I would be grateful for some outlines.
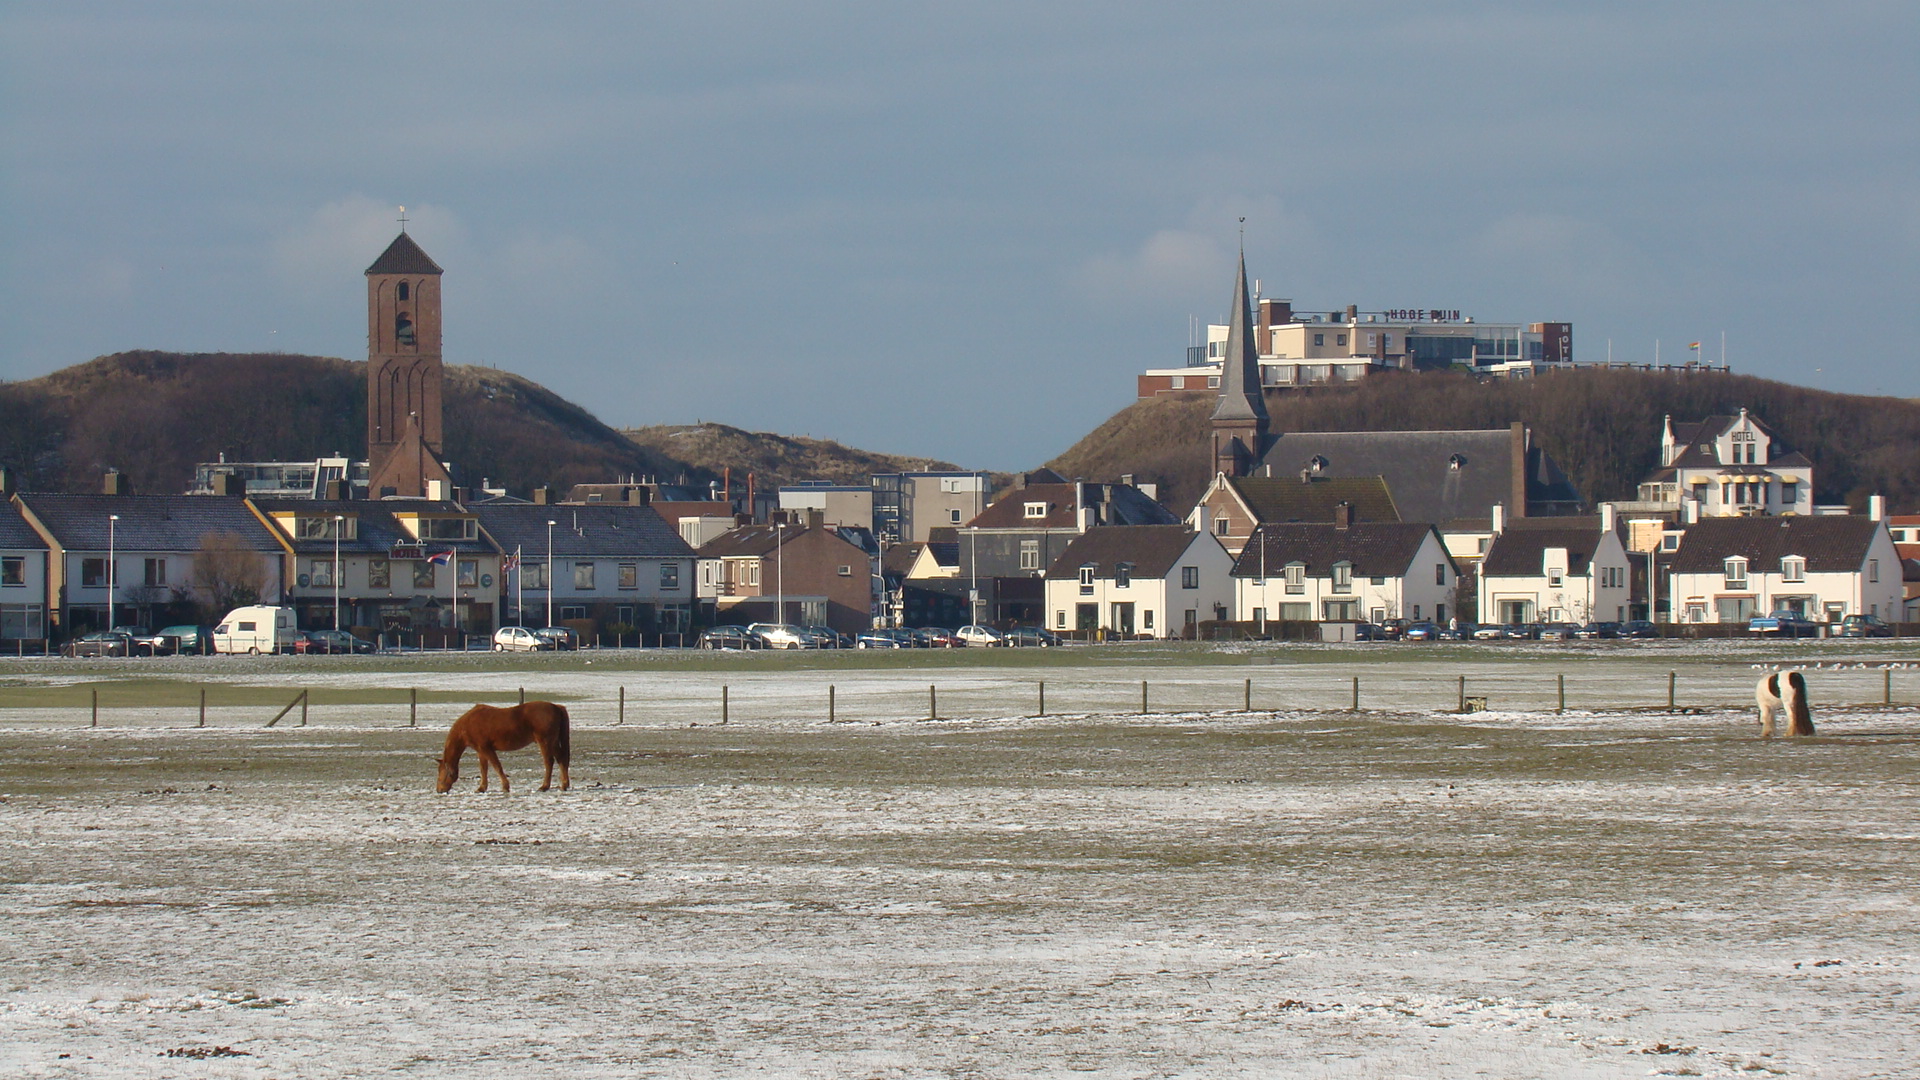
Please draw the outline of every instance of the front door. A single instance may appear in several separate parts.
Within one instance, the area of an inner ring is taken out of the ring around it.
[[[1112,627],[1117,634],[1129,636],[1133,635],[1135,631],[1134,614],[1135,604],[1131,602],[1117,602],[1112,604]]]
[[[1098,625],[1098,611],[1097,604],[1091,603],[1078,603],[1076,607],[1076,630],[1089,631],[1097,629]]]

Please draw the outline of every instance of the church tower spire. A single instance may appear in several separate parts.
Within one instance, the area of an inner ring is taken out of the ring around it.
[[[443,367],[441,352],[440,278],[443,272],[402,227],[402,231],[365,272],[368,290],[368,451],[371,495],[425,496],[429,480],[451,481],[441,460]]]
[[[1250,475],[1267,449],[1270,418],[1265,406],[1243,248],[1240,256],[1225,354],[1222,360],[1219,398],[1212,416],[1213,457],[1216,471],[1232,477]]]

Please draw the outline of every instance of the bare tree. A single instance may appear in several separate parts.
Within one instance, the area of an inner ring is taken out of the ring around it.
[[[259,553],[249,548],[241,536],[230,531],[215,531],[204,535],[194,558],[192,582],[207,613],[206,622],[213,622],[232,608],[258,603],[266,587],[268,572],[266,561]]]

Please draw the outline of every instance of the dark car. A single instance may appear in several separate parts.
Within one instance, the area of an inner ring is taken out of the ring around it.
[[[126,657],[134,654],[134,636],[122,630],[110,630],[89,633],[62,646],[62,655],[73,657]]]
[[[579,636],[572,628],[550,626],[535,629],[534,634],[551,642],[553,650],[560,651],[575,650],[579,648]]]
[[[734,625],[723,625],[708,629],[699,636],[698,647],[703,649],[720,650],[749,650],[761,647],[761,642],[758,636],[742,626]]]
[[[808,625],[801,629],[815,640],[817,648],[829,649],[852,648],[854,643],[852,638],[829,627],[818,625]]]
[[[1620,624],[1613,622],[1600,621],[1586,623],[1577,630],[1575,636],[1583,640],[1612,639],[1620,637]]]
[[[915,647],[911,632],[904,629],[877,628],[863,632],[856,637],[854,644],[855,649],[905,649]]]
[[[1477,624],[1467,621],[1461,620],[1440,629],[1437,635],[1438,640],[1447,641],[1468,641],[1473,640],[1477,629]]]
[[[1057,635],[1041,627],[1027,626],[1016,626],[1007,629],[1004,633],[1005,643],[1011,647],[1054,647],[1062,644],[1062,639]]]
[[[1874,615],[1868,614],[1847,615],[1842,622],[1837,634],[1842,637],[1893,637],[1893,628]]]
[[[1819,625],[1798,612],[1790,609],[1780,609],[1763,616],[1754,616],[1749,623],[1748,632],[1761,635],[1796,638],[1817,636],[1820,632]]]
[[[1402,639],[1408,641],[1421,641],[1428,642],[1439,640],[1441,629],[1433,622],[1421,621],[1409,624],[1405,629],[1402,635]]]
[[[963,643],[952,630],[935,627],[921,627],[912,631],[916,643],[919,647],[934,648],[954,648],[961,647]]]
[[[1621,625],[1619,634],[1621,638],[1638,639],[1651,639],[1661,637],[1658,629],[1652,622],[1645,620],[1629,620]]]
[[[1540,637],[1541,627],[1537,624],[1509,624],[1501,628],[1501,637],[1506,640],[1536,640]]]
[[[182,624],[164,627],[149,635],[135,638],[136,651],[148,655],[202,655],[211,653],[211,627],[188,624]]]
[[[305,632],[303,643],[296,643],[296,651],[312,654],[362,654],[375,652],[373,643],[359,638],[346,631],[338,630],[316,630]]]

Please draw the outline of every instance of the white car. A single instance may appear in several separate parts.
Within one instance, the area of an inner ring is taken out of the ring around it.
[[[955,633],[965,647],[994,647],[1003,646],[1007,643],[1004,635],[990,627],[982,625],[967,625],[958,629]]]
[[[531,629],[519,626],[506,626],[496,630],[493,636],[492,649],[497,652],[512,651],[548,651],[554,647],[551,641],[542,637]]]
[[[755,623],[748,627],[749,631],[760,638],[766,648],[773,649],[806,649],[818,647],[816,640],[800,628],[787,624]]]

